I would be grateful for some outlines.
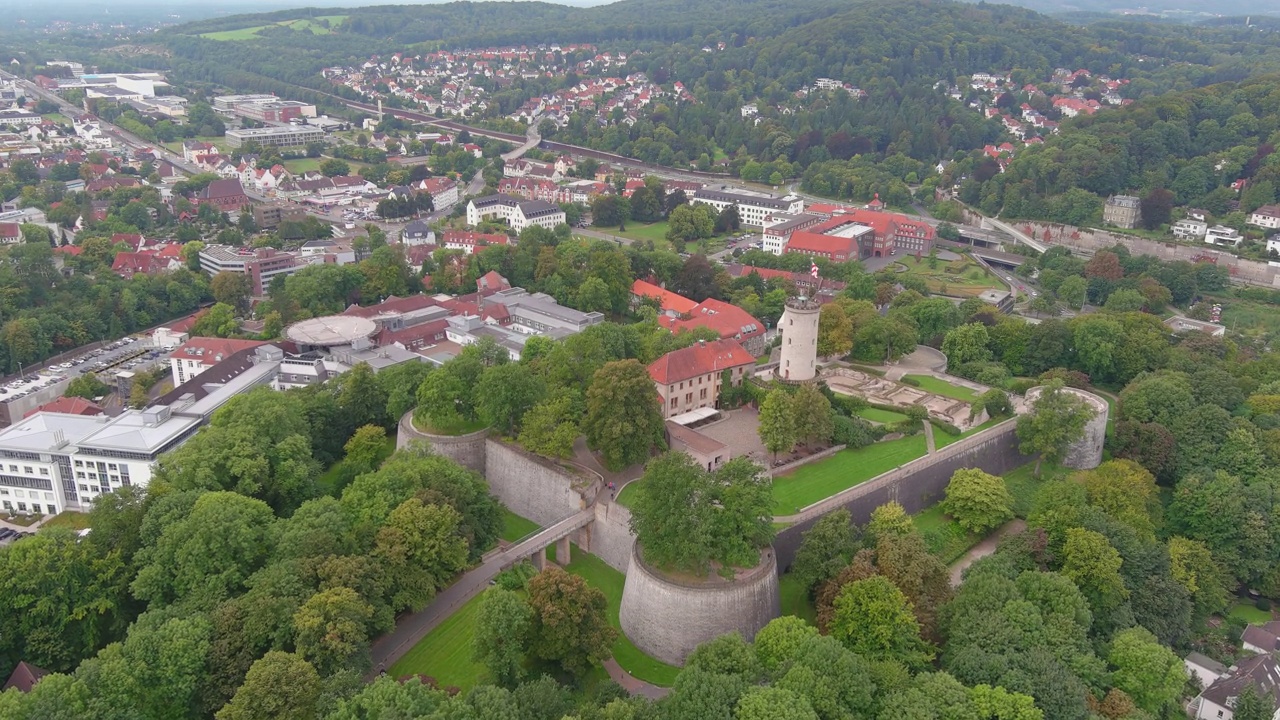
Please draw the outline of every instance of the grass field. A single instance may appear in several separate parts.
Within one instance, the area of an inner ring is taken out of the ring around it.
[[[1021,467],[1003,475],[1007,489],[1013,497],[1014,503],[1013,509],[1016,516],[1025,519],[1032,509],[1036,495],[1043,484],[1051,480],[1066,476],[1072,471],[1055,465],[1043,464],[1041,470],[1041,477],[1038,479],[1034,477],[1035,462],[1029,462]]]
[[[64,511],[42,524],[41,528],[58,527],[64,527],[79,530],[89,527],[89,514],[72,511]]]
[[[332,28],[344,21],[349,16],[343,15],[332,15],[313,18],[304,18],[280,22],[273,25],[286,26],[298,32],[309,31],[314,35],[323,35],[332,33]],[[257,38],[260,32],[273,26],[271,25],[262,25],[238,29],[206,33],[198,36],[203,38],[220,41],[243,41]],[[322,21],[327,21],[329,26],[322,25]]]
[[[967,388],[958,386],[928,375],[905,375],[904,377],[918,382],[918,386],[924,391],[950,398],[968,402],[972,402],[978,399],[978,395]]]
[[[229,149],[224,136],[199,136],[191,139],[211,143],[218,147],[219,150],[224,153]],[[183,144],[184,140],[179,140],[172,142],[163,144],[164,147],[176,154],[181,155],[183,151]]]
[[[1234,604],[1230,609],[1228,613],[1229,617],[1241,620],[1249,624],[1260,625],[1270,621],[1272,618],[1271,612],[1258,609],[1254,604],[1242,601]]]
[[[926,454],[926,441],[923,433],[885,442],[881,442],[859,449],[842,451],[826,459],[803,466],[788,474],[773,479],[773,511],[775,515],[788,515],[843,490],[850,488]]]
[[[633,481],[624,486],[616,499],[616,502],[626,507],[630,507],[630,502],[634,499],[636,487],[638,485],[638,481]]]
[[[59,113],[50,113],[42,115],[42,118],[60,124],[64,124],[68,125],[72,124],[68,118]]]
[[[487,675],[487,669],[471,660],[476,619],[482,595],[478,595],[466,603],[447,619],[424,637],[389,669],[389,673],[394,677],[415,674],[421,674],[435,678],[441,688],[456,686],[465,691],[483,682]]]
[[[298,158],[284,161],[283,165],[290,173],[297,174],[312,171],[319,171],[320,164],[323,160],[320,158]]]
[[[793,615],[802,619],[812,625],[816,625],[816,608],[808,596],[806,589],[799,583],[793,574],[789,573],[782,576],[779,581],[781,602],[781,615]]]
[[[612,647],[614,658],[622,668],[635,677],[654,684],[664,686],[671,686],[679,672],[679,668],[665,664],[646,655],[632,644],[620,630],[619,612],[625,576],[608,565],[603,560],[580,549],[575,545],[571,545],[571,561],[566,570],[581,577],[592,586],[602,590],[608,601],[608,618],[611,625],[619,631],[619,636]]]
[[[904,414],[891,411],[868,407],[862,409],[857,412],[858,416],[871,421],[886,424],[900,422],[909,418]]]
[[[501,539],[508,542],[515,542],[538,530],[540,526],[536,523],[512,512],[504,507],[502,511],[503,517],[503,529],[500,535]]]
[[[480,420],[469,421],[461,418],[452,422],[440,423],[414,417],[414,424],[417,429],[430,434],[445,435],[463,435],[478,431],[485,427],[484,421]]]

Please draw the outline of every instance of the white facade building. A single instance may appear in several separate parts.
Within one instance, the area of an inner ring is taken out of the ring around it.
[[[1260,207],[1251,214],[1248,221],[1249,224],[1268,229],[1276,229],[1280,228],[1280,205],[1267,205]]]
[[[498,194],[470,200],[467,207],[467,223],[473,227],[485,219],[496,218],[506,220],[510,227],[518,232],[531,225],[536,225],[550,230],[558,225],[566,222],[566,215],[558,206],[542,201],[528,200],[508,195]]]
[[[701,189],[694,192],[690,202],[711,206],[717,214],[730,205],[737,205],[741,224],[757,227],[765,227],[766,218],[775,213],[783,213],[796,214],[804,211],[804,199],[793,196],[778,198],[766,195],[757,195],[721,190]]]
[[[20,513],[56,514],[65,510],[87,510],[99,495],[130,485],[146,486],[151,479],[153,463],[163,453],[176,447],[193,435],[201,424],[201,418],[171,415],[168,407],[139,411],[129,410],[115,417],[39,412],[0,432],[0,506],[9,511]]]
[[[1179,220],[1172,225],[1171,230],[1173,235],[1177,238],[1199,240],[1204,238],[1208,229],[1208,224],[1203,221],[1188,218],[1188,219]]]
[[[1220,225],[1208,228],[1204,237],[1204,241],[1208,244],[1220,246],[1237,246],[1243,241],[1243,237],[1239,232],[1232,228]]]

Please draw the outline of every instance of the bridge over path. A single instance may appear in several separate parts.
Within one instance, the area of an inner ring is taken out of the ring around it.
[[[567,565],[570,560],[570,536],[596,519],[594,507],[589,507],[577,513],[542,529],[509,547],[486,557],[480,565],[467,572],[439,593],[424,610],[398,617],[395,629],[375,641],[371,648],[373,672],[370,679],[391,666],[413,647],[418,641],[456,611],[462,605],[480,593],[504,569],[524,559],[530,559],[538,570],[544,569],[546,564],[546,547],[556,545],[556,563]]]

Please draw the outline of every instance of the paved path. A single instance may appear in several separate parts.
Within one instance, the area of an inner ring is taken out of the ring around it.
[[[985,538],[967,552],[950,566],[950,583],[952,587],[958,587],[961,583],[964,571],[979,559],[993,554],[996,550],[1000,541],[1004,536],[1021,532],[1027,528],[1025,521],[1021,519],[1014,519]]]
[[[936,452],[936,446],[932,423],[927,420],[923,421],[923,429],[926,440],[927,454],[932,454]]]
[[[501,552],[491,555],[477,567],[465,573],[451,585],[440,592],[428,606],[421,611],[399,617],[393,631],[377,639],[371,647],[372,667],[371,679],[387,669],[405,654],[423,637],[447,618],[463,604],[481,592],[502,569],[550,545],[590,522],[594,517],[594,508],[587,508],[553,525],[546,527],[536,534]]]
[[[643,696],[653,700],[658,700],[671,693],[669,688],[660,687],[633,677],[629,672],[622,669],[612,657],[605,660],[603,664],[611,679],[625,689],[629,694]]]

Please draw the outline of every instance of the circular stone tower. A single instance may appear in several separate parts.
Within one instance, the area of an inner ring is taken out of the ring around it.
[[[781,613],[776,556],[772,547],[762,549],[760,562],[756,567],[740,571],[732,581],[711,573],[707,578],[672,578],[644,563],[639,543],[634,542],[620,606],[620,625],[626,636],[642,651],[664,662],[680,666],[698,645],[726,633],[738,631],[749,643],[759,630]]]
[[[786,300],[784,313],[778,324],[782,339],[779,365],[776,371],[777,377],[785,381],[802,382],[813,380],[816,375],[817,344],[820,309],[820,303],[802,297]]]
[[[1063,460],[1063,466],[1080,470],[1094,469],[1101,464],[1109,412],[1109,406],[1103,398],[1080,389],[1065,386],[1062,390],[1085,401],[1095,412],[1095,416],[1086,424],[1083,436],[1068,447]],[[1029,389],[1024,396],[1028,405],[1034,403],[1046,389],[1043,385]]]

